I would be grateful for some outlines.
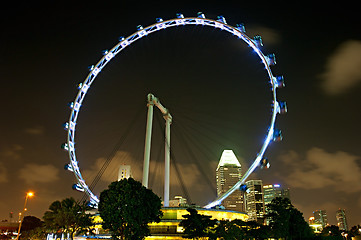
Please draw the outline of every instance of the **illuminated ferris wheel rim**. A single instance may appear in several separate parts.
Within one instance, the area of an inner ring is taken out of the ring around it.
[[[154,32],[171,27],[189,25],[208,26],[224,30],[236,36],[241,39],[256,52],[266,69],[272,88],[273,103],[271,120],[265,140],[253,163],[248,170],[236,184],[231,189],[211,203],[204,207],[210,208],[220,204],[226,197],[239,188],[260,163],[267,148],[271,140],[276,137],[281,138],[280,131],[274,129],[277,114],[284,112],[286,107],[285,102],[281,102],[277,101],[277,97],[276,88],[281,87],[284,85],[282,76],[273,76],[270,66],[275,64],[275,59],[274,54],[266,55],[260,50],[262,43],[260,36],[257,36],[252,39],[245,34],[245,30],[243,25],[232,26],[227,24],[224,17],[220,16],[215,20],[205,18],[204,14],[200,13],[196,18],[186,18],[181,14],[177,14],[177,18],[163,21],[161,18],[156,18],[157,22],[145,28],[141,26],[136,27],[138,31],[125,38],[119,38],[120,42],[111,49],[104,52],[104,56],[94,65],[90,66],[90,72],[83,83],[79,84],[79,90],[74,102],[70,103],[71,112],[69,120],[65,125],[67,132],[67,142],[61,146],[68,151],[70,163],[66,165],[66,169],[73,172],[78,182],[73,185],[73,189],[84,192],[90,197],[90,204],[96,207],[99,202],[98,198],[89,188],[81,174],[75,152],[75,134],[77,118],[83,101],[89,88],[99,73],[106,65],[110,61],[119,53],[134,42]]]

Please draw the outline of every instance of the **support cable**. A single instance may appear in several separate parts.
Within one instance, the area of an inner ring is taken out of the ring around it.
[[[144,107],[142,106],[137,112],[134,116],[134,117],[130,122],[130,123],[123,134],[121,136],[118,141],[115,145],[114,147],[107,157],[106,160],[89,186],[89,190],[93,191],[95,187],[98,183],[107,168],[115,156],[118,151],[124,143],[129,134],[134,127],[137,119],[139,118],[140,114],[144,111]],[[79,202],[82,202],[86,200],[88,196],[85,192]]]
[[[191,198],[187,189],[180,171],[178,166],[178,162],[171,147],[167,144],[168,149],[169,147],[171,158],[171,162],[174,163],[173,165],[176,172],[177,179],[181,187],[182,191],[186,198],[191,204],[192,202]],[[162,125],[158,115],[156,116],[156,120],[159,126],[162,128]],[[163,133],[163,138],[166,143],[165,135]]]
[[[204,171],[201,165],[201,164],[190,147],[187,143],[187,141],[185,137],[182,133],[182,131],[179,131],[178,134],[179,139],[180,137],[180,142],[184,144],[185,149],[187,149],[190,155],[197,167],[199,171],[214,194],[216,196],[217,196],[217,192],[212,182]],[[174,127],[175,130],[172,131],[176,134],[177,130],[178,129]]]

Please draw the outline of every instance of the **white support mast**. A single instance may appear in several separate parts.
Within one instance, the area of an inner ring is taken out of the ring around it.
[[[170,174],[170,126],[172,122],[172,117],[167,108],[165,108],[153,94],[148,94],[147,99],[148,97],[148,104],[147,102],[148,110],[147,125],[146,130],[145,149],[144,154],[143,177],[143,185],[148,188],[149,165],[150,157],[151,137],[152,131],[153,109],[154,105],[161,111],[166,122],[165,133],[165,165],[164,200],[164,207],[169,207],[169,196]]]
[[[172,117],[168,111],[166,115],[165,113],[164,116],[163,116],[166,121],[165,134],[165,173],[164,192],[164,207],[169,207],[169,196],[170,176],[170,126],[172,122]]]
[[[143,174],[143,178],[142,182],[145,187],[148,188],[149,167],[150,155],[151,140],[152,130],[153,112],[153,108],[154,104],[152,99],[152,95],[154,97],[152,94],[148,94],[148,101],[147,105],[148,107],[147,124],[146,128],[145,145],[144,155]]]

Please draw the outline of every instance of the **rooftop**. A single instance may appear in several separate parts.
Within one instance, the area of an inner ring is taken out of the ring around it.
[[[219,167],[229,165],[236,165],[237,167],[241,167],[241,165],[235,155],[233,151],[231,150],[224,150],[221,156],[219,163],[217,167],[217,172],[219,168]]]

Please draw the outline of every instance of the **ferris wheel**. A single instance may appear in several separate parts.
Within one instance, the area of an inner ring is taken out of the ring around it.
[[[91,206],[98,207],[99,199],[92,191],[83,178],[81,173],[76,155],[75,140],[75,135],[78,116],[83,102],[87,93],[93,82],[98,75],[111,60],[124,49],[128,47],[136,41],[152,33],[172,27],[191,25],[212,27],[229,33],[237,37],[248,45],[258,56],[261,60],[266,70],[269,82],[271,85],[272,96],[273,100],[271,121],[267,130],[266,137],[261,147],[252,164],[242,177],[232,188],[212,202],[203,207],[210,208],[221,204],[222,201],[235,191],[241,188],[245,181],[254,170],[258,167],[269,167],[269,162],[264,156],[266,150],[271,141],[278,141],[282,140],[282,135],[281,131],[275,128],[275,124],[277,115],[287,112],[286,102],[277,100],[277,89],[284,87],[284,81],[283,76],[274,76],[271,70],[271,66],[276,64],[275,54],[264,54],[261,50],[262,45],[262,40],[260,36],[255,36],[253,39],[246,35],[244,24],[237,24],[235,27],[228,24],[223,16],[218,16],[216,20],[206,18],[203,13],[198,13],[197,17],[184,17],[183,14],[177,14],[175,19],[165,20],[161,18],[156,18],[156,23],[146,27],[139,25],[136,32],[126,38],[122,37],[119,39],[119,43],[109,50],[104,51],[104,56],[94,65],[90,66],[90,71],[86,78],[78,87],[79,90],[73,102],[70,103],[71,113],[68,121],[63,125],[67,131],[67,139],[66,143],[62,144],[62,148],[68,152],[70,163],[65,165],[65,169],[74,173],[77,183],[73,185],[73,189],[84,192],[88,195]]]

